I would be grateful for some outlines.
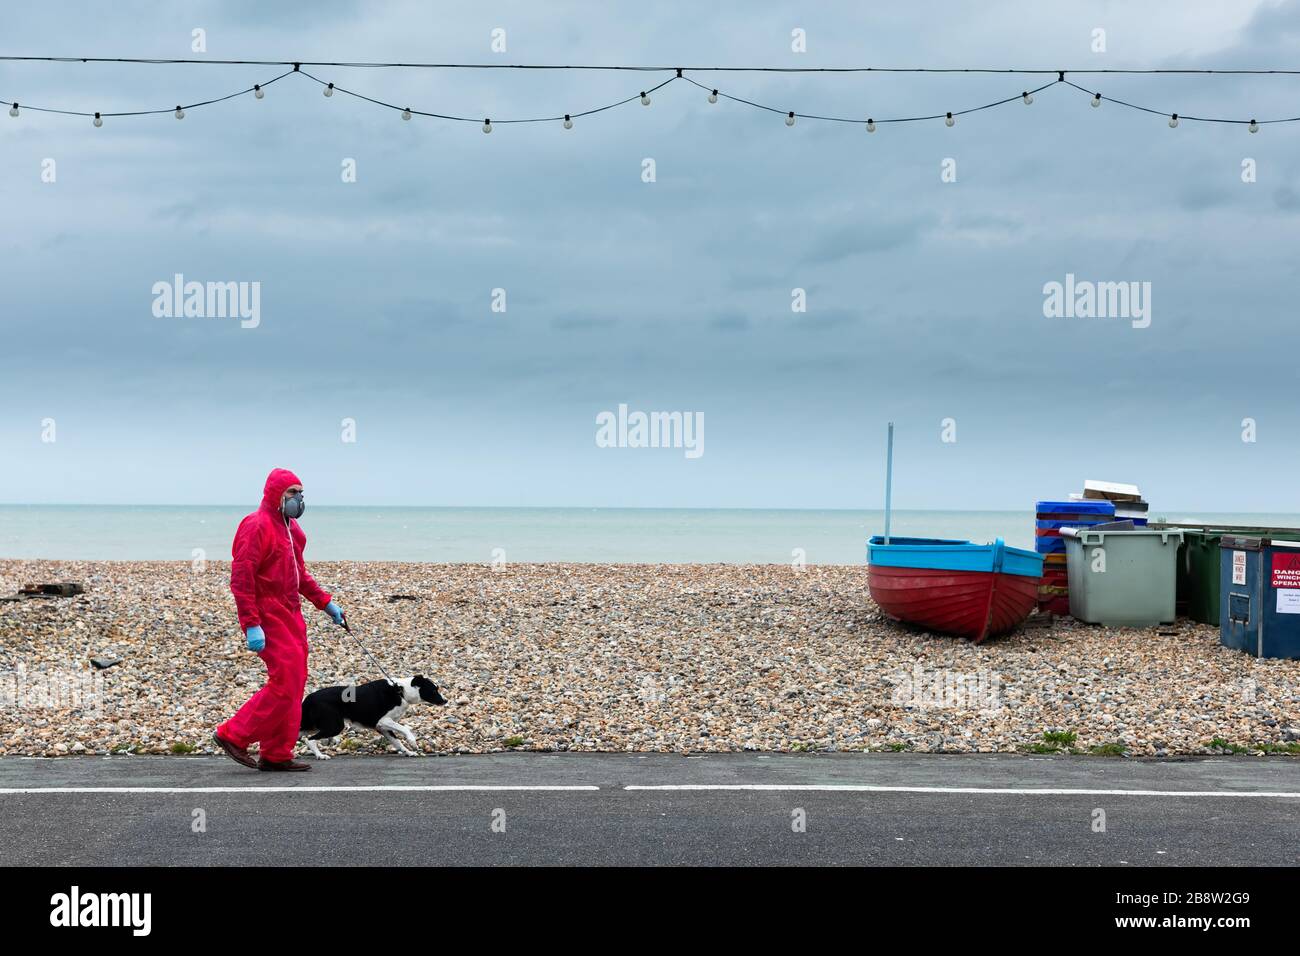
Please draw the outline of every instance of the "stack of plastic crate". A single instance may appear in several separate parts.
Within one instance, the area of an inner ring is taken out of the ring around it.
[[[1037,501],[1036,506],[1036,520],[1035,537],[1036,551],[1044,555],[1043,577],[1039,586],[1038,611],[1064,615],[1069,615],[1069,595],[1065,544],[1060,534],[1061,527],[1086,527],[1115,521],[1115,503],[1107,500],[1068,500],[1064,501]]]

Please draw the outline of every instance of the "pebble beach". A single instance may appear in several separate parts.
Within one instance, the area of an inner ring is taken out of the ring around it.
[[[404,716],[425,755],[513,750],[652,752],[794,751],[1065,752],[1143,756],[1300,751],[1300,661],[1262,660],[1219,646],[1217,629],[1184,621],[1152,629],[1103,628],[1060,618],[979,644],[925,633],[882,616],[867,594],[865,567],[760,565],[447,564],[311,562],[312,573],[345,609],[356,633],[394,676],[428,675],[442,687],[448,707],[415,707]],[[238,632],[225,563],[0,560],[0,596],[33,582],[74,581],[85,585],[81,596],[0,601],[0,755],[213,753],[211,731],[263,683],[264,669]],[[308,690],[380,676],[349,636],[304,602],[311,648]],[[355,731],[325,748],[333,755],[391,753],[380,737]],[[90,666],[93,657],[121,660],[101,671]]]

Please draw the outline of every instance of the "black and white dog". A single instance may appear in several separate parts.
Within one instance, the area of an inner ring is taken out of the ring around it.
[[[333,686],[320,689],[307,696],[302,703],[300,737],[316,759],[330,759],[319,748],[316,741],[336,737],[348,726],[360,726],[374,730],[391,742],[404,755],[417,756],[416,752],[408,748],[402,741],[402,736],[412,745],[417,744],[414,732],[396,721],[410,706],[421,701],[439,706],[447,703],[434,682],[420,675],[392,683],[386,680],[376,680],[359,685]]]

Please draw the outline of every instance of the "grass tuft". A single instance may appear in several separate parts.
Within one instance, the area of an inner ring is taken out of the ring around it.
[[[1256,745],[1250,749],[1260,751],[1267,754],[1300,754],[1300,741],[1282,743],[1264,743]]]
[[[1089,748],[1088,753],[1099,756],[1126,756],[1128,753],[1127,745],[1122,742],[1113,742],[1095,745]]]
[[[1046,743],[1068,746],[1072,746],[1077,740],[1077,733],[1070,731],[1047,731],[1042,734],[1042,740]]]
[[[1233,754],[1241,754],[1249,752],[1249,748],[1236,744],[1231,743],[1218,736],[1205,743],[1205,746],[1213,750],[1223,751]]]
[[[1061,752],[1059,746],[1055,744],[1043,743],[1036,742],[1027,745],[1023,748],[1026,752],[1036,754],[1056,754]]]

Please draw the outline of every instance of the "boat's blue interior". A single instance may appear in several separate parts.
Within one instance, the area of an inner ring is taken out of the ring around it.
[[[974,572],[999,572],[1037,578],[1042,576],[1043,556],[1023,549],[1007,547],[1001,538],[990,544],[976,544],[963,540],[898,537],[891,536],[887,545],[883,536],[872,536],[868,546],[868,563],[879,566]]]
[[[960,545],[972,544],[969,540],[904,537],[890,535],[889,546]],[[873,536],[869,542],[874,545],[885,545],[884,536]]]

